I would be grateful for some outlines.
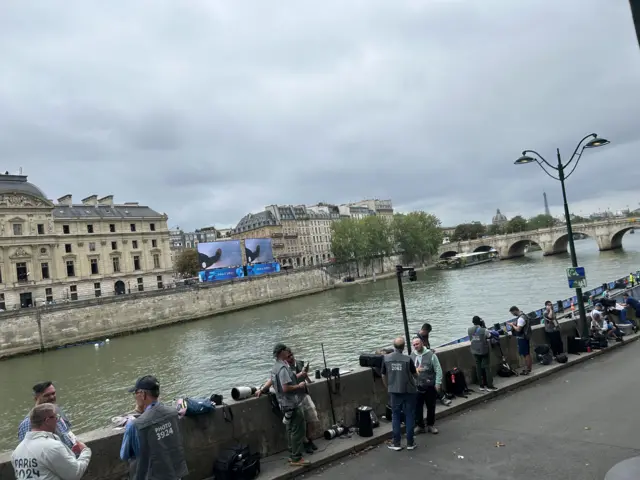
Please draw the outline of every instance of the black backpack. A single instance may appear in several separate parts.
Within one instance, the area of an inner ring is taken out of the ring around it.
[[[241,444],[234,447],[222,449],[219,453],[214,465],[214,476],[215,480],[251,480],[258,476],[260,472],[260,454],[256,453],[252,454],[248,446]]]
[[[463,372],[457,368],[454,367],[453,369],[446,372],[445,375],[445,388],[446,392],[455,396],[465,396],[469,391],[467,386],[465,377]]]

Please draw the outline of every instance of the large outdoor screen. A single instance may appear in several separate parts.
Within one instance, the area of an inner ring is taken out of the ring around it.
[[[199,264],[201,269],[204,270],[233,267],[242,265],[241,244],[239,240],[231,240],[229,241],[219,241],[215,242],[199,243],[197,249],[199,256]]]
[[[245,252],[247,264],[268,263],[274,260],[272,249],[272,243],[270,238],[256,238],[252,239],[250,238],[245,240]]]

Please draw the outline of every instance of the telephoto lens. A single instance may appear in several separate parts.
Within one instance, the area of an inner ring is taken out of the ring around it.
[[[345,426],[339,425],[335,425],[327,429],[324,433],[324,437],[326,440],[330,440],[340,436],[344,434],[346,430]]]
[[[233,400],[237,401],[249,398],[256,393],[258,389],[255,387],[234,387],[231,391],[231,395]]]

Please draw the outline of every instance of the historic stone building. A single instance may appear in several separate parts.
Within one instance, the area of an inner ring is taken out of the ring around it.
[[[172,268],[169,249],[169,231],[167,227],[167,216],[135,202],[115,205],[112,196],[99,198],[95,195],[86,198],[79,204],[73,204],[71,195],[62,196],[56,203],[48,199],[40,189],[27,181],[26,175],[0,175],[0,310],[76,300],[80,299],[162,288],[171,280]]]

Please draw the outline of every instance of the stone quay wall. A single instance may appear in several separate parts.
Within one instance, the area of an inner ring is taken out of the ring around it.
[[[287,447],[283,424],[272,412],[269,398],[265,396],[258,399],[253,398],[238,402],[228,401],[233,414],[232,422],[225,421],[223,409],[219,408],[212,414],[181,419],[190,480],[208,478],[212,475],[213,463],[220,449],[242,442],[248,444],[253,451],[259,452],[265,457],[285,451]],[[334,391],[332,398],[336,420],[352,426],[355,421],[355,410],[358,406],[365,405],[372,407],[379,416],[384,415],[388,396],[380,378],[375,377],[371,369],[359,368],[342,376],[338,385],[332,384]],[[93,450],[92,459],[84,480],[121,480],[126,476],[127,465],[119,460],[119,450],[122,438],[122,430],[109,429],[91,431],[78,437]],[[438,348],[437,353],[444,371],[457,367],[463,371],[469,385],[476,382],[475,362],[469,348],[469,342]],[[316,405],[323,430],[334,424],[331,411],[327,381],[323,379],[310,385],[310,393]],[[507,361],[515,368],[520,366],[515,338],[501,337],[501,346]],[[14,480],[14,473],[10,463],[10,452],[0,453],[0,479],[5,480]],[[575,321],[568,319],[560,319],[561,330],[565,344],[567,335],[575,335]],[[546,343],[543,325],[533,326],[532,351],[535,345]],[[496,371],[500,361],[498,349],[493,348],[491,356],[491,366]]]
[[[47,307],[37,307],[4,313],[0,318],[0,358],[58,347],[177,323],[323,291],[334,287],[337,280],[321,269],[309,269],[260,277],[250,277],[242,280],[220,284],[198,284],[190,288],[161,290],[93,300],[77,304],[71,303]]]

